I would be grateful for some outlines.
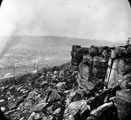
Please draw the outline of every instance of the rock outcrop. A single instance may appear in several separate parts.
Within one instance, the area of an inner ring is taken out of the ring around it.
[[[7,119],[14,120],[129,120],[131,117],[131,69],[131,48],[130,43],[129,45],[116,47],[106,47],[108,46],[100,47],[92,46],[88,48],[82,48],[81,46],[75,45],[72,48],[71,55],[72,57],[71,62],[59,66],[55,66],[51,68],[43,68],[39,70],[35,73],[29,73],[22,75],[4,79],[0,81],[0,105],[4,111],[1,115],[5,115]]]

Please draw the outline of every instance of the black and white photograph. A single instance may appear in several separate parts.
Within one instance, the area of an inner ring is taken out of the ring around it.
[[[128,0],[1,0],[0,3],[0,120],[131,120],[131,2]]]

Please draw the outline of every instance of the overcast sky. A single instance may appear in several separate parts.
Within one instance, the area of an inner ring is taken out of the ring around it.
[[[85,38],[90,39],[103,40],[118,41],[118,42],[127,40],[127,38],[131,36],[131,9],[129,5],[128,0],[3,0],[3,2],[0,9],[0,36],[7,35],[7,36],[14,35],[27,35],[58,36],[63,36],[70,37]],[[0,40],[0,47],[5,45],[7,41]]]

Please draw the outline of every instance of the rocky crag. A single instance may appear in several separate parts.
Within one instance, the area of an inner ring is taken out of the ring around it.
[[[75,44],[72,48],[71,55],[72,57],[71,62],[59,66],[55,66],[51,68],[43,68],[34,73],[27,73],[27,74],[1,80],[0,89],[0,101],[1,111],[0,115],[3,116],[10,120],[127,120],[131,118],[131,70],[131,44],[123,46],[112,47],[105,46],[101,47],[92,46],[88,48],[84,48]]]

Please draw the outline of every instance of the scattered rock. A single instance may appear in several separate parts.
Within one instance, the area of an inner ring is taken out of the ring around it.
[[[85,100],[80,100],[82,101],[78,101],[70,103],[66,110],[65,111],[64,116],[66,120],[71,119],[69,118],[73,119],[75,114],[80,111],[80,113],[82,113],[87,110],[90,110],[90,106],[88,105],[87,104]]]
[[[6,120],[6,117],[12,120],[112,120],[118,120],[118,118],[121,120],[126,120],[131,117],[130,115],[131,111],[131,77],[131,49],[130,45],[125,46],[113,47],[109,47],[105,46],[101,47],[92,46],[88,48],[83,48],[80,46],[74,45],[71,52],[72,58],[71,63],[67,63],[59,66],[44,68],[33,73],[29,73],[22,75],[15,76],[10,78],[6,78],[0,81],[0,104],[1,108],[0,119],[3,117]]]

